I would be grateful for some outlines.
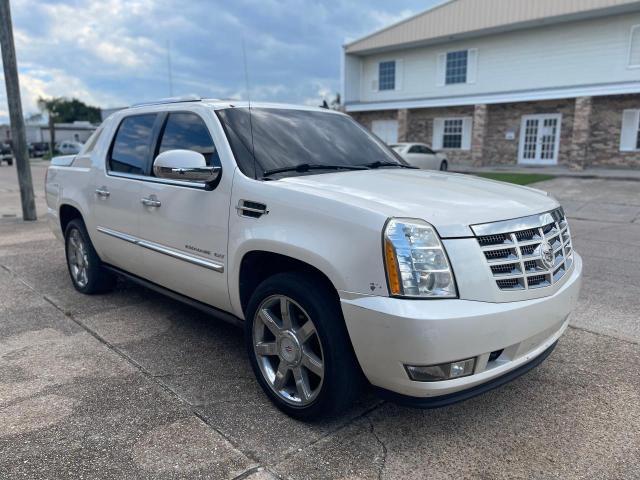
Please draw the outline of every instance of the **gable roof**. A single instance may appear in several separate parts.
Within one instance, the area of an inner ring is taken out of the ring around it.
[[[401,46],[409,46],[433,43],[485,34],[565,21],[640,10],[640,1],[634,0],[449,0],[449,1],[345,45],[345,52],[354,54],[388,50]]]

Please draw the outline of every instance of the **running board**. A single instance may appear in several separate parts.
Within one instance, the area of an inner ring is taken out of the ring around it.
[[[120,269],[103,263],[104,268],[137,284],[161,294],[201,311],[215,318],[239,327],[242,327],[244,324],[243,320],[230,313],[221,310],[173,291]]]

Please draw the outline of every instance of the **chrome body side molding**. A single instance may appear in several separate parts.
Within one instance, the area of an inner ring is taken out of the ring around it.
[[[224,265],[198,257],[190,255],[166,246],[142,239],[107,228],[98,226],[96,228],[98,232],[102,233],[139,246],[177,259],[205,268],[221,273],[224,273]]]

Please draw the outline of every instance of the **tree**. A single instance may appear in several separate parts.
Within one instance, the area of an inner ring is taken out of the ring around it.
[[[72,123],[76,121],[87,121],[93,123],[99,123],[101,120],[101,113],[99,108],[90,106],[75,98],[69,99],[63,97],[43,98],[41,96],[38,100],[38,108],[42,111],[47,113],[50,136],[50,145],[51,155],[53,156],[55,145],[55,123]]]

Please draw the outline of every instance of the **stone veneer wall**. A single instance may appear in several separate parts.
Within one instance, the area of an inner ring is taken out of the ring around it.
[[[573,131],[575,104],[575,99],[547,101],[515,103],[488,105],[487,135],[484,142],[483,165],[500,164],[517,164],[520,139],[520,129],[523,115],[540,114],[549,114],[562,113],[562,121],[558,165],[568,165],[571,158],[571,147]],[[506,140],[507,131],[512,131],[516,134],[513,140]]]
[[[620,152],[620,142],[623,111],[627,109],[640,109],[640,94],[614,96],[592,97],[591,130],[587,156],[586,166],[615,167],[629,167],[640,168],[640,151],[632,152]]]
[[[407,141],[425,143],[432,146],[433,136],[433,119],[443,117],[473,117],[474,111],[474,106],[462,106],[460,107],[434,108],[409,110],[408,116]],[[451,165],[471,164],[472,160],[471,150],[445,150],[447,156]]]

